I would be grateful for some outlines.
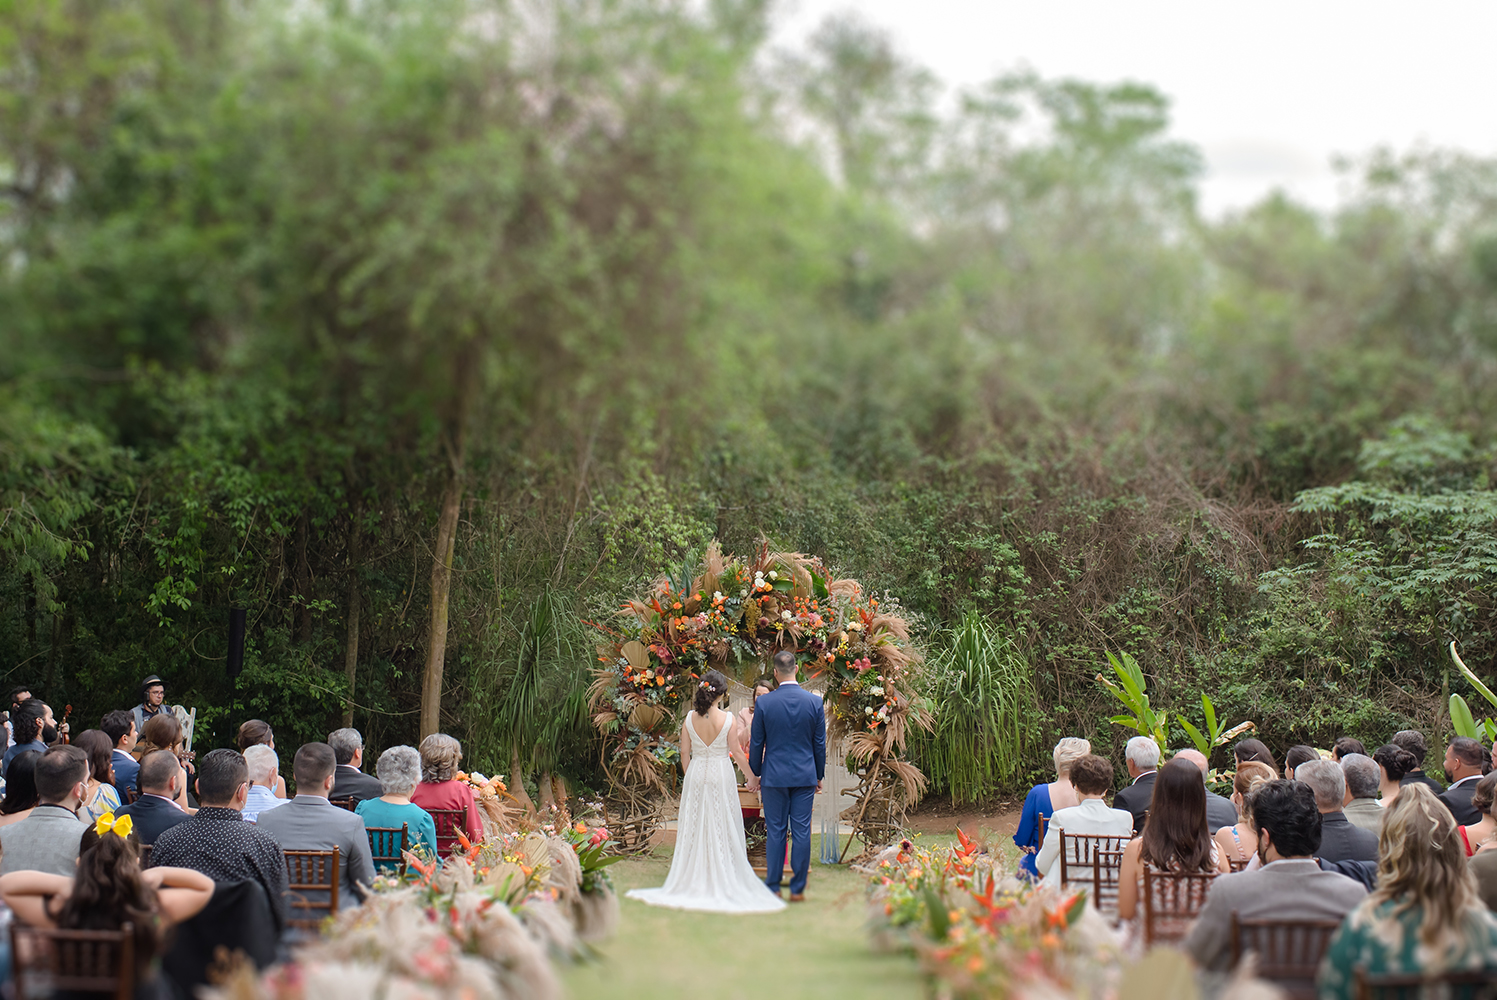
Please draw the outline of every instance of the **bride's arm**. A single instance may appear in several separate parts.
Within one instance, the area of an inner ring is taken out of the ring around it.
[[[744,776],[749,788],[753,789],[756,784],[756,779],[749,768],[747,755],[743,748],[744,725],[741,718],[737,715],[730,717],[730,723],[733,727],[729,735],[729,754]]]
[[[683,722],[679,743],[681,764],[683,775],[689,767],[691,754],[691,746],[689,734],[685,728],[691,724],[689,717]]]

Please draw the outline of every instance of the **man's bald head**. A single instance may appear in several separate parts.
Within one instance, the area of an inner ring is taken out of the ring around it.
[[[1187,761],[1195,765],[1203,773],[1203,779],[1209,768],[1208,761],[1204,754],[1194,749],[1185,749],[1176,752],[1173,756],[1173,759]]]

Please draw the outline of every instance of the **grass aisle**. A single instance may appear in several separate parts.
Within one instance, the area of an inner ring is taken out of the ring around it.
[[[653,1000],[693,997],[716,1000],[856,998],[913,1000],[926,995],[923,981],[910,957],[873,953],[866,929],[863,877],[842,866],[818,865],[819,835],[813,835],[812,861],[806,901],[776,914],[733,917],[656,908],[622,897],[619,931],[600,948],[601,957],[595,962],[567,969],[563,978],[571,998],[649,998]],[[625,860],[610,868],[621,897],[629,889],[663,884],[669,865],[669,851],[661,848],[654,857]]]

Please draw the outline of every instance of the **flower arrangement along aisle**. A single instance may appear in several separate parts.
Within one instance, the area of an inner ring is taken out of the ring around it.
[[[700,558],[657,580],[648,596],[624,603],[617,625],[594,624],[603,634],[591,697],[595,723],[604,737],[603,760],[615,806],[623,821],[614,830],[629,849],[642,849],[663,819],[662,802],[674,780],[679,725],[702,674],[714,668],[743,680],[764,671],[774,652],[795,651],[810,688],[824,691],[833,747],[839,744],[860,772],[853,814],[856,832],[865,843],[886,843],[902,829],[905,811],[925,791],[925,775],[902,759],[909,725],[929,726],[928,715],[913,695],[920,656],[896,601],[869,596],[855,579],[835,579],[820,560],[799,554],[773,551],[765,542],[751,559],[726,555],[714,541]]]

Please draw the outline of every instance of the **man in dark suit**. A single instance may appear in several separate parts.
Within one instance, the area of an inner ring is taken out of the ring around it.
[[[1126,810],[1134,816],[1134,833],[1141,831],[1152,800],[1152,794],[1160,753],[1159,747],[1152,738],[1140,735],[1130,739],[1125,748],[1125,765],[1133,783],[1118,792],[1114,799],[1113,808]]]
[[[115,787],[121,802],[129,802],[127,791],[136,787],[139,765],[130,754],[138,736],[130,713],[117,709],[104,715],[100,727],[113,742],[112,763]]]
[[[797,666],[795,654],[784,650],[774,655],[774,671],[779,687],[755,702],[748,762],[759,787],[766,825],[767,865],[766,886],[778,896],[782,880],[787,832],[791,843],[790,900],[803,901],[810,861],[811,820],[815,795],[822,790],[825,771],[826,725],[822,698],[801,688],[796,680]]]
[[[181,766],[175,754],[168,750],[159,750],[148,754],[141,760],[138,778],[141,793],[136,802],[120,809],[117,813],[130,815],[141,844],[152,845],[160,833],[191,818],[174,801],[181,793]]]
[[[1345,778],[1341,766],[1332,761],[1318,759],[1300,764],[1295,769],[1295,780],[1308,785],[1314,794],[1317,807],[1321,815],[1321,843],[1317,858],[1328,861],[1378,861],[1378,834],[1350,823],[1343,810],[1346,792]]]
[[[1404,775],[1400,782],[1400,786],[1418,783],[1426,784],[1437,796],[1444,792],[1444,786],[1426,775],[1422,768],[1427,755],[1427,745],[1422,733],[1414,729],[1396,732],[1389,742],[1406,750],[1415,757],[1416,767]]]
[[[1208,788],[1206,792],[1206,807],[1208,828],[1213,834],[1222,828],[1235,826],[1238,821],[1238,812],[1236,806],[1228,799],[1213,792]],[[1201,770],[1203,782],[1207,779],[1209,767],[1206,756],[1193,748],[1175,752],[1174,758],[1190,761]]]
[[[333,749],[337,763],[334,784],[330,796],[332,800],[353,799],[356,803],[368,799],[380,797],[383,793],[381,782],[376,778],[361,772],[363,748],[362,736],[356,729],[343,728],[330,733],[327,742]]]
[[[1461,826],[1471,825],[1481,822],[1482,814],[1471,804],[1476,785],[1483,776],[1487,755],[1485,748],[1477,740],[1466,737],[1456,737],[1449,742],[1443,764],[1445,772],[1453,781],[1450,787],[1438,796]]]

